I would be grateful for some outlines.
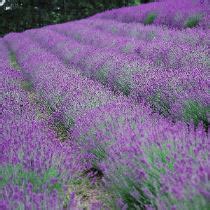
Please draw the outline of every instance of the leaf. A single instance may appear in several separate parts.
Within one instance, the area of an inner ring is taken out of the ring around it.
[[[51,179],[59,175],[58,174],[58,173],[56,169],[55,168],[51,168],[49,169],[44,173],[43,178],[43,182],[45,183]]]

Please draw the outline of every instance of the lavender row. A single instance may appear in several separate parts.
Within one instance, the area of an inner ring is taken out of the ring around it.
[[[208,166],[210,158],[209,149],[209,136],[201,126],[195,130],[193,127],[189,129],[187,125],[180,123],[174,124],[169,121],[158,116],[153,116],[149,108],[141,104],[141,106],[133,106],[125,99],[121,98],[101,106],[90,109],[77,116],[75,123],[71,130],[72,140],[77,142],[80,146],[81,152],[87,160],[91,160],[91,166],[103,171],[105,185],[113,194],[115,208],[157,208],[174,208],[185,209],[189,207],[195,208],[199,206],[204,208],[208,208],[209,174]],[[9,38],[11,47],[18,51],[18,59],[20,63],[32,76],[35,82],[35,86],[39,87],[39,84],[45,84],[41,87],[49,91],[43,96],[46,97],[52,93],[60,89],[59,84],[70,84],[76,88],[81,83],[78,76],[77,81],[71,82],[71,77],[65,74],[65,81],[58,76],[60,71],[64,77],[64,71],[69,74],[74,70],[64,68],[60,62],[57,66],[57,59],[48,53],[41,51],[35,43],[31,43],[24,35],[20,38],[26,42],[25,49],[21,49],[21,44],[15,39],[19,36]],[[42,66],[42,71],[33,64],[37,52],[42,59],[36,60],[37,66]],[[74,92],[65,90],[61,90],[67,98]],[[51,66],[46,66],[47,56],[51,59]],[[30,52],[30,56],[24,60],[24,54]],[[67,107],[72,105],[70,102],[63,104]],[[46,86],[53,86],[54,82],[57,85],[50,89]],[[80,103],[75,96],[74,103]],[[59,114],[66,115],[65,110]],[[29,49],[34,48],[34,53]],[[97,86],[93,85],[88,90]]]
[[[57,114],[64,114],[69,117],[75,119],[86,114],[87,113],[100,107],[106,107],[115,104],[115,106],[121,105],[129,105],[131,109],[133,106],[130,99],[121,95],[115,96],[113,92],[105,88],[98,83],[84,77],[80,75],[75,68],[65,66],[56,56],[40,47],[38,43],[33,42],[27,35],[23,34],[21,35],[8,35],[6,38],[9,44],[16,54],[18,61],[25,72],[29,74],[36,91],[48,101]],[[140,114],[145,113],[145,117],[152,113],[150,109],[145,107],[145,110],[140,110]],[[27,45],[22,45],[22,39]],[[20,42],[16,41],[17,37],[19,37]],[[36,60],[32,59],[37,56]],[[64,120],[68,125],[67,121]]]
[[[210,189],[209,181],[210,179],[210,172],[209,168],[210,160],[209,151],[210,147],[209,142],[209,138],[202,127],[198,128],[195,132],[193,125],[189,130],[184,124],[169,125],[165,122],[160,122],[159,127],[153,127],[149,125],[145,127],[141,123],[137,123],[138,128],[133,129],[129,123],[124,128],[118,135],[115,135],[116,141],[107,151],[108,155],[107,159],[101,163],[100,167],[104,171],[105,177],[105,183],[110,191],[114,191],[114,195],[117,201],[118,209],[139,209],[143,208],[150,209],[209,209]]]
[[[109,118],[106,114],[108,107],[114,107],[120,111],[120,115],[115,119],[116,123],[120,122],[121,118],[132,119],[136,114],[132,115],[133,106],[129,99],[122,96],[117,97],[110,91],[104,89],[104,87],[88,79],[83,77],[76,72],[76,69],[70,67],[68,68],[57,59],[55,55],[43,50],[39,45],[33,42],[26,35],[22,34],[23,35],[8,35],[6,38],[10,46],[16,54],[18,61],[25,73],[29,74],[33,85],[36,91],[44,100],[48,101],[53,111],[52,115],[63,123],[67,129],[73,132],[81,132],[81,126],[75,127],[74,124],[79,124],[81,123],[76,121],[82,116],[86,116],[90,112],[100,109],[105,118]],[[94,162],[88,155],[92,155],[86,152],[92,150],[98,146],[97,142],[94,142],[94,144],[90,143],[90,148],[83,145],[82,149],[85,149],[84,158],[89,157],[90,163],[85,159],[87,163],[87,167]],[[149,119],[151,111],[148,107],[142,105],[141,109],[136,108],[136,113],[137,111],[143,120],[145,116]],[[78,141],[80,147],[86,142],[81,140],[81,145]],[[22,45],[22,41],[28,45]],[[73,141],[77,142],[76,136]],[[18,43],[17,38],[18,37],[20,41]],[[36,60],[32,59],[37,56]],[[88,142],[91,140],[87,137]],[[91,117],[87,119],[93,120]]]
[[[196,0],[195,1],[191,0],[178,0],[174,1],[166,0],[164,1],[151,3],[137,6],[133,7],[128,7],[119,9],[115,9],[98,14],[92,17],[94,18],[111,19],[116,20],[122,22],[130,23],[135,22],[140,22],[146,24],[165,25],[169,27],[182,29],[183,28],[202,27],[200,28],[209,29],[209,13],[210,15],[209,6],[209,0],[202,1]]]
[[[197,42],[196,46],[189,46],[185,44],[172,40],[168,40],[156,39],[149,42],[149,43],[143,40],[137,41],[132,40],[129,38],[125,38],[112,36],[94,29],[89,28],[89,26],[79,25],[76,22],[75,26],[74,24],[70,27],[66,24],[52,27],[52,29],[57,31],[62,34],[63,33],[67,36],[69,43],[72,39],[78,41],[79,43],[91,46],[91,48],[102,48],[107,51],[108,50],[113,51],[118,53],[127,54],[134,57],[133,60],[139,60],[144,59],[151,62],[156,66],[163,68],[179,69],[188,67],[201,69],[201,71],[206,71],[209,66],[209,54],[208,45],[198,44]],[[66,39],[59,38],[63,41],[62,42]]]
[[[25,35],[20,35],[21,39],[28,45],[22,45],[22,41],[18,42],[16,40],[16,36],[11,35],[6,38],[9,40],[10,45],[15,52],[18,60],[20,64],[26,73],[29,74],[36,91],[48,101],[50,102],[50,106],[54,109],[57,114],[62,113],[66,113],[66,118],[65,120],[66,124],[70,126],[72,121],[78,116],[81,115],[90,109],[92,109],[99,106],[103,106],[109,103],[117,100],[111,91],[107,90],[104,90],[104,87],[89,79],[82,77],[76,69],[71,67],[67,67],[54,55],[46,51],[40,47],[37,43],[33,42],[30,38]],[[33,60],[35,56],[37,59]]]
[[[53,131],[48,128],[48,122],[39,118],[39,114],[35,106],[29,101],[27,93],[21,88],[24,81],[21,73],[11,67],[9,58],[10,54],[4,42],[0,39],[1,56],[1,65],[0,63],[2,92],[1,98],[2,112],[2,129],[0,165],[1,188],[0,193],[0,209],[7,209],[62,209],[64,205],[70,208],[76,208],[76,201],[73,197],[73,191],[69,197],[68,182],[82,169],[78,166],[78,162],[73,155],[74,151],[69,145],[60,143]]]
[[[80,143],[81,147],[86,149],[92,153],[86,154],[88,158],[92,158],[94,167],[98,168],[103,172],[105,185],[113,196],[115,200],[114,208],[125,209],[140,209],[144,208],[153,209],[208,209],[210,172],[209,169],[210,157],[209,148],[210,150],[209,137],[201,125],[195,130],[194,126],[188,127],[186,124],[180,123],[173,124],[166,120],[157,118],[155,122],[151,117],[146,118],[139,114],[136,109],[128,113],[133,118],[129,119],[121,115],[126,111],[121,107],[110,105],[103,114],[105,110],[99,108],[79,118],[72,133],[72,137]]]
[[[63,24],[48,26],[48,28],[65,28],[69,31],[73,25],[78,25],[78,27],[87,26],[91,29],[98,30],[103,32],[107,32],[112,35],[123,37],[128,37],[137,40],[151,41],[156,40],[172,41],[173,43],[177,43],[192,46],[201,45],[205,45],[209,44],[209,30],[201,30],[200,28],[180,30],[166,28],[168,27],[153,25],[144,25],[140,23],[122,23],[114,20],[104,19],[95,19],[90,18],[82,20],[75,22],[70,22]]]
[[[138,41],[145,42],[160,42],[162,41],[167,42],[171,42],[175,45],[176,44],[180,45],[183,44],[188,47],[205,46],[209,44],[209,35],[208,31],[203,30],[199,29],[187,29],[182,31],[174,29],[169,29],[165,27],[161,26],[156,26],[152,25],[146,26],[140,23],[122,23],[112,20],[94,19],[88,18],[83,20],[65,23],[65,24],[54,25],[45,27],[46,29],[50,29],[55,30],[61,32],[79,42],[84,44],[88,44],[96,46],[105,48],[111,46],[114,48],[120,44],[121,47],[128,45],[132,46],[134,42],[138,45]]]
[[[38,40],[46,48],[53,51],[58,56],[64,60],[68,64],[76,66],[78,68],[87,76],[98,80],[104,84],[108,84],[112,89],[119,90],[138,101],[146,100],[152,106],[154,110],[163,114],[166,116],[171,116],[175,119],[181,119],[187,121],[193,120],[197,125],[200,120],[207,124],[208,124],[207,113],[209,104],[208,83],[207,77],[208,73],[208,64],[207,49],[203,48],[203,52],[204,56],[200,55],[198,57],[199,62],[192,67],[190,64],[192,62],[185,61],[190,65],[179,68],[169,68],[152,64],[147,58],[139,59],[137,56],[121,54],[110,50],[97,49],[93,47],[84,46],[74,41],[70,41],[65,37],[49,30],[43,29],[44,30],[30,31],[25,33]],[[170,54],[163,52],[158,54],[159,59],[168,62],[164,55],[170,56]],[[146,51],[155,59],[157,59],[143,47]],[[158,50],[163,50],[160,43]],[[167,46],[170,50],[171,43]],[[179,61],[175,58],[174,63]],[[140,49],[138,53],[142,53]],[[196,55],[196,49],[195,51],[194,55]]]

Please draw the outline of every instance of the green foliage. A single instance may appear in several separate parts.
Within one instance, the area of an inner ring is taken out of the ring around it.
[[[21,88],[26,91],[30,91],[29,92],[33,90],[33,83],[29,81],[21,81]]]
[[[129,2],[129,6],[135,5],[139,5],[141,2],[141,0],[133,0]]]
[[[64,123],[62,121],[58,120],[54,120],[53,126],[55,131],[56,131],[58,138],[62,141],[64,141],[68,139],[68,129]]]
[[[91,150],[91,153],[94,154],[97,160],[97,161],[101,161],[105,159],[107,155],[106,156],[106,151],[105,150],[102,146],[98,145],[96,148]]]
[[[196,126],[198,125],[201,120],[205,126],[208,127],[208,118],[207,116],[210,112],[210,107],[208,106],[204,106],[198,102],[196,101],[192,101],[190,100],[185,102],[185,105],[183,109],[183,116],[185,121],[188,122],[193,121]]]
[[[129,177],[121,174],[121,172],[118,173],[120,174],[116,174],[115,180],[112,185],[110,189],[111,192],[110,192],[113,196],[113,203],[116,203],[116,200],[120,197],[123,201],[123,202],[127,207],[127,209],[145,209],[145,206],[151,204],[149,199],[144,193],[142,190],[143,185],[142,184],[144,183],[137,183],[136,181]],[[135,192],[135,196],[134,194]]]
[[[10,164],[4,166],[0,166],[0,178],[1,176],[0,183],[0,188],[1,188],[7,185],[11,180],[12,179],[13,184],[21,186],[26,186],[30,182],[33,186],[33,190],[36,191],[41,191],[46,189],[46,186],[49,191],[55,190],[54,189],[60,192],[62,191],[62,182],[63,181],[59,180],[59,176],[58,171],[54,168],[50,168],[43,173],[42,175],[38,175],[36,172],[32,171],[27,171],[23,168],[21,164],[14,165]],[[52,179],[56,179],[57,181],[52,183],[50,182]]]
[[[170,152],[168,148],[166,143],[164,143],[160,146],[162,147],[158,147],[157,145],[152,145],[148,148],[145,148],[145,154],[147,155],[148,161],[150,164],[154,166],[154,168],[155,168],[155,164],[157,161],[161,162],[166,165],[168,169],[173,170],[174,168],[174,160],[172,160],[168,161],[167,157],[170,156]],[[165,171],[160,168],[159,168],[154,169],[158,171],[158,173],[165,173],[163,172]],[[173,144],[171,143],[167,143],[171,146],[173,146]]]
[[[10,63],[13,68],[17,70],[20,70],[20,67],[17,61],[17,59],[15,53],[11,52],[10,51],[9,57]]]
[[[155,209],[156,207],[155,198],[161,193],[160,188],[161,187],[160,180],[160,176],[165,173],[165,168],[167,168],[172,171],[174,170],[174,166],[175,160],[171,159],[170,160],[166,157],[170,156],[170,151],[167,146],[168,145],[175,149],[174,142],[168,141],[160,146],[156,145],[149,145],[143,148],[147,161],[151,167],[149,169],[146,165],[139,162],[131,163],[136,165],[140,168],[146,173],[146,177],[139,182],[136,181],[135,174],[132,174],[132,171],[130,171],[130,167],[120,165],[113,169],[113,175],[111,178],[111,192],[114,192],[114,198],[118,198],[118,197],[122,198],[124,203],[128,206],[128,209],[144,209],[145,205],[149,205]],[[166,199],[170,199],[169,195],[166,193],[160,194]],[[161,163],[164,167],[157,167],[157,162]],[[144,190],[148,191],[148,195],[146,195]]]
[[[145,19],[144,22],[145,25],[152,24],[157,16],[157,14],[153,12],[151,13],[149,13]]]
[[[103,68],[99,70],[96,72],[96,77],[101,83],[105,85],[107,82],[108,77],[108,73],[106,69],[107,68]]]
[[[68,117],[66,125],[67,123],[68,127],[69,128],[70,128],[74,126],[75,124],[75,122],[73,118],[72,117]]]
[[[199,15],[195,15],[190,17],[185,21],[184,25],[187,29],[187,27],[190,28],[196,27],[199,23],[201,19],[201,16]]]
[[[144,182],[144,186],[154,197],[157,196],[158,193],[160,193],[160,178],[161,174],[165,174],[166,170],[165,168],[167,168],[172,171],[174,170],[174,166],[175,160],[166,158],[170,156],[170,151],[167,147],[167,145],[170,145],[172,147],[174,146],[173,142],[168,141],[167,143],[163,143],[161,146],[155,145],[149,145],[149,147],[145,147],[144,150],[147,158],[147,162],[151,165],[150,169],[149,169],[142,165],[147,173],[148,177]],[[157,162],[162,163],[163,167],[157,167]],[[164,195],[162,196],[166,196],[168,195]],[[152,204],[155,205],[155,203]]]
[[[131,90],[131,86],[129,82],[123,79],[118,79],[116,82],[117,89],[121,91],[123,94],[127,96],[130,95]]]
[[[156,93],[152,95],[149,99],[151,106],[154,110],[154,111],[158,112],[163,115],[166,116],[168,116],[170,112],[170,106],[166,99],[162,98],[164,97],[162,96],[160,91],[157,91]]]

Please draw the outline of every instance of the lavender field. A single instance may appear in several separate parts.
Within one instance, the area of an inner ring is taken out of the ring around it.
[[[20,33],[10,33],[0,38],[1,110],[0,179],[0,210],[18,209],[70,209],[75,210],[79,209],[154,210],[210,210],[210,138],[209,134],[210,108],[210,2],[206,0],[162,0],[152,3],[107,11],[85,19],[30,30]]]

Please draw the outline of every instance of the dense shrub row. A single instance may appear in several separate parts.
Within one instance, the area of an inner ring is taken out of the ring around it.
[[[201,1],[199,0],[178,0],[174,1],[168,0],[164,0],[148,4],[136,6],[137,7],[128,7],[121,9],[114,9],[94,16],[97,18],[113,19],[115,20],[128,23],[133,22],[140,22],[146,25],[151,24],[161,25],[165,25],[174,28],[191,28],[199,26],[200,27],[208,29],[209,25],[210,3],[208,0]]]
[[[0,63],[1,73],[2,95],[1,97],[3,129],[1,141],[0,172],[1,182],[1,197],[0,208],[3,209],[60,209],[65,205],[69,207],[76,207],[72,196],[69,202],[69,195],[67,194],[68,188],[68,183],[81,169],[73,155],[74,151],[69,144],[61,144],[57,138],[55,133],[47,126],[51,122],[46,122],[41,116],[40,110],[31,103],[26,92],[21,88],[25,81],[20,72],[10,66],[9,58],[9,52],[4,42],[0,39],[1,55],[1,65]]]
[[[90,28],[85,31],[86,27],[78,26],[76,22],[71,24],[56,26],[37,31],[29,31],[25,33],[40,42],[44,48],[49,48],[67,64],[76,66],[85,75],[107,85],[113,89],[130,96],[137,101],[141,101],[146,100],[151,106],[153,110],[173,119],[189,122],[193,120],[196,125],[200,120],[208,127],[208,121],[207,117],[209,96],[208,89],[208,79],[209,59],[208,40],[209,36],[204,31],[199,33],[203,41],[201,44],[196,43],[197,37],[194,30],[189,39],[195,40],[195,42],[189,43],[182,38],[181,42],[174,40],[155,39],[149,42],[144,40],[134,41],[129,38],[124,38],[112,36]],[[81,27],[81,30],[68,32],[75,26],[76,29]],[[140,24],[138,28],[145,27]],[[52,31],[57,30],[59,33]],[[174,33],[176,37],[176,31]]]

